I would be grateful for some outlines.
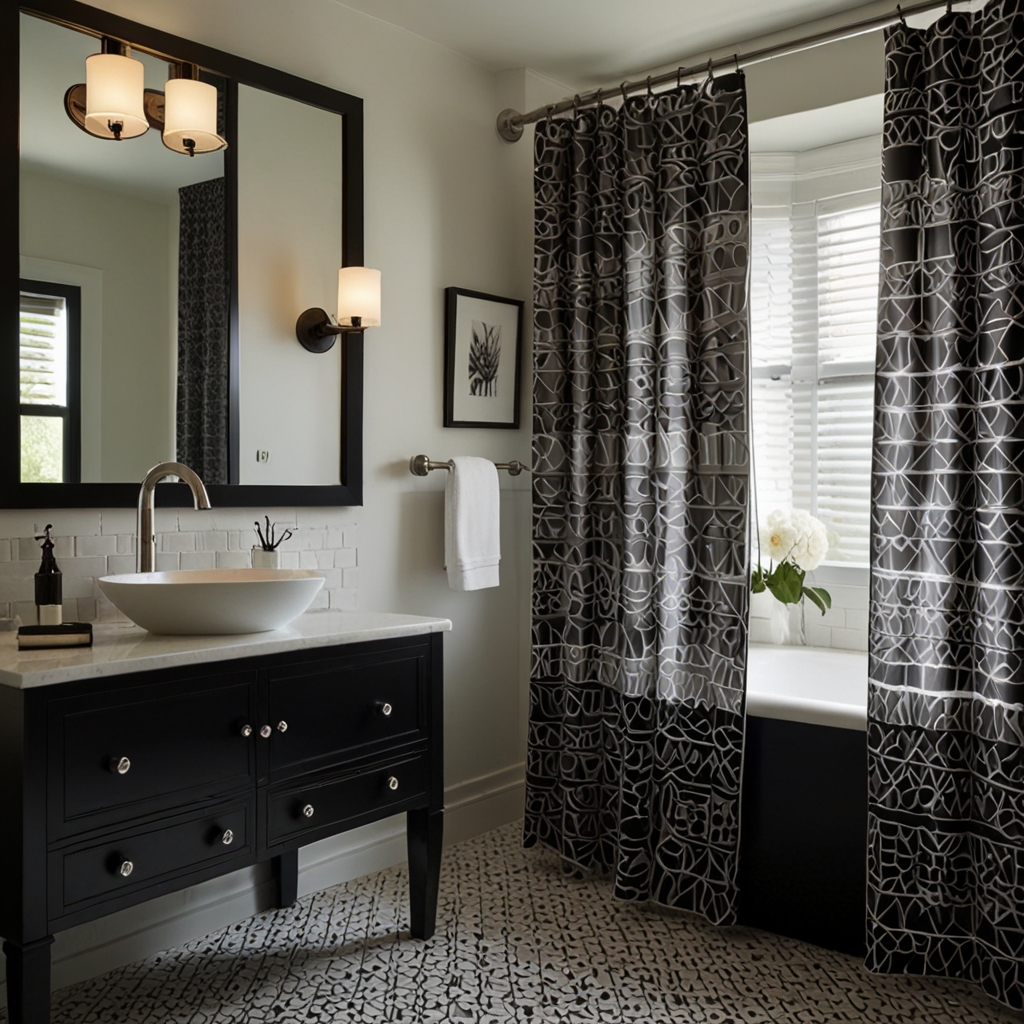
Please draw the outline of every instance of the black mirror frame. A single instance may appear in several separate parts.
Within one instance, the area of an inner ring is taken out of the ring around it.
[[[28,484],[20,482],[19,361],[18,325],[20,264],[19,225],[19,131],[20,13],[28,13],[91,34],[124,40],[147,51],[194,63],[227,79],[229,148],[225,151],[231,279],[230,324],[229,483],[207,485],[214,507],[358,506],[362,504],[363,339],[361,331],[342,336],[342,401],[340,485],[239,485],[238,392],[237,170],[234,138],[238,83],[268,90],[342,115],[343,190],[342,265],[363,265],[363,103],[359,98],[213,48],[165,33],[73,0],[24,0],[19,4],[0,4],[0,291],[0,322],[10,326],[0,332],[0,509],[135,507],[139,483]],[[191,495],[185,484],[158,487],[157,504],[171,507],[191,506]]]

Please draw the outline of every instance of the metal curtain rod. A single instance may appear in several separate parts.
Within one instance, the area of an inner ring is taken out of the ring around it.
[[[410,472],[414,475],[427,476],[430,471],[437,470],[449,470],[453,467],[451,461],[437,461],[431,460],[425,455],[417,455],[410,458]],[[511,476],[517,476],[528,468],[518,460],[513,460],[507,463],[495,463],[496,468],[500,470],[507,470]]]
[[[738,53],[632,82],[626,81],[618,88],[623,96],[663,85],[701,77],[722,69],[745,67],[833,42],[843,40],[883,29],[910,16],[944,7],[951,11],[952,3],[964,0],[924,0],[903,9],[898,5],[894,12],[877,16],[840,28],[825,31],[789,42],[767,47],[744,54]],[[601,103],[612,90],[600,89],[593,92],[560,101],[522,114],[508,107],[497,116],[497,132],[506,142],[516,142],[522,135],[526,124],[534,123],[546,117]]]

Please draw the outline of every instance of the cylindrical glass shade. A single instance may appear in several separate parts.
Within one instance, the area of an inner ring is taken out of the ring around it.
[[[344,267],[339,270],[337,319],[340,326],[353,326],[370,327],[381,326],[381,271],[362,267]],[[356,317],[360,318],[358,322],[354,321]]]
[[[227,142],[217,134],[217,88],[206,83],[188,78],[175,78],[167,81],[165,88],[165,123],[162,138],[165,145],[176,152],[188,154],[213,152],[225,148]]]
[[[108,139],[127,139],[143,135],[149,128],[143,109],[144,65],[131,57],[113,53],[98,53],[86,58],[86,106],[85,129],[97,137]],[[112,127],[120,125],[119,132]]]

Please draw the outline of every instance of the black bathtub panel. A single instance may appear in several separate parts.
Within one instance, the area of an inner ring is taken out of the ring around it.
[[[740,922],[837,950],[861,956],[865,954],[865,925],[867,781],[865,732],[748,716],[744,768],[740,873]]]

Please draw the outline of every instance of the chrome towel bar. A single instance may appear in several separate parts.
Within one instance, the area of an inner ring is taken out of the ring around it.
[[[453,465],[448,461],[437,461],[431,460],[424,454],[413,456],[410,460],[410,472],[414,475],[426,477],[431,470],[448,470]],[[511,476],[517,476],[529,467],[517,460],[495,463],[496,468],[500,470],[507,470]]]

